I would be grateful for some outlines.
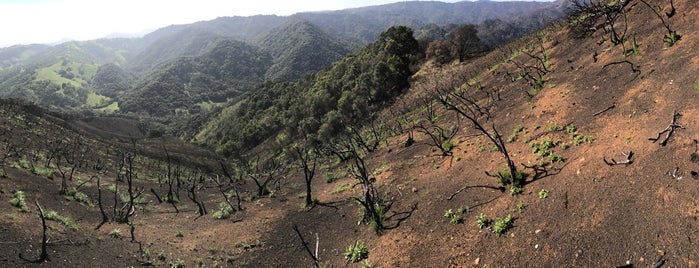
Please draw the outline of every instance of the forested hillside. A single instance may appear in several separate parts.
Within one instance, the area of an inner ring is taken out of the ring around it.
[[[443,48],[450,50],[462,43],[455,41],[453,32],[466,23],[476,25],[481,52],[526,33],[540,28],[561,15],[562,7],[550,3],[532,2],[465,2],[456,3],[424,2],[408,2],[346,10],[295,14],[291,16],[277,16],[225,17],[183,25],[170,25],[139,38],[100,39],[89,41],[69,42],[54,46],[42,45],[17,46],[0,49],[0,97],[21,99],[40,105],[73,113],[130,115],[140,117],[159,132],[187,139],[204,130],[197,128],[217,118],[217,112],[240,106],[237,101],[245,98],[245,93],[261,89],[281,87],[275,83],[297,85],[318,78],[317,72],[353,53],[357,56],[364,53],[362,47],[377,40],[381,32],[396,24],[411,27],[424,51],[433,40],[444,39]],[[204,144],[220,144],[222,137],[218,137],[215,142],[207,138]],[[451,60],[451,55],[447,55],[444,63]]]

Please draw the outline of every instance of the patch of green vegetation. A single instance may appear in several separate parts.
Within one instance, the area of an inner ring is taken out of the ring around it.
[[[105,113],[112,113],[116,112],[120,110],[118,102],[115,101],[106,106],[98,109],[102,112]]]
[[[444,217],[448,219],[451,222],[449,223],[456,224],[461,223],[463,220],[461,215],[458,215],[461,213],[454,213],[451,208],[450,210],[445,211]]]
[[[504,218],[497,218],[494,223],[493,225],[492,232],[498,235],[499,236],[503,234],[508,230],[511,229],[514,221],[513,217],[509,214]]]
[[[181,230],[177,230],[175,234],[175,237],[179,238],[183,238],[184,236],[183,232]]]
[[[522,188],[520,186],[516,185],[512,185],[510,188],[510,194],[511,196],[515,196],[521,194],[522,190]]]
[[[538,196],[540,199],[544,199],[548,197],[549,191],[545,189],[543,189],[538,192]]]
[[[339,186],[332,191],[332,193],[341,193],[349,189],[350,187],[350,185],[348,184],[343,184]]]
[[[14,206],[21,209],[19,210],[25,213],[30,211],[26,203],[25,196],[23,191],[18,190],[13,193],[13,198],[8,202]]]
[[[261,247],[265,244],[263,242],[259,240],[255,240],[255,241],[248,242],[246,241],[242,241],[235,244],[236,249],[237,248],[241,248],[244,250],[248,250],[259,247]]]
[[[212,214],[213,219],[228,219],[235,210],[227,203],[228,202],[222,201],[218,203],[219,209]]]
[[[87,205],[93,205],[93,204],[88,195],[84,193],[79,191],[74,187],[69,187],[66,191],[65,195],[64,196],[66,200],[70,201],[74,201]]]
[[[181,259],[177,258],[174,262],[170,262],[169,265],[170,268],[185,268],[185,261]]]
[[[476,218],[476,223],[480,230],[486,227],[490,224],[490,222],[485,216],[483,213],[480,213]]]
[[[76,223],[72,218],[60,215],[55,211],[49,210],[44,213],[44,216],[46,220],[50,220],[58,222],[62,224],[66,227],[73,230],[77,230],[78,228],[77,224]]]
[[[507,142],[511,143],[515,141],[516,141],[517,138],[519,133],[521,133],[524,129],[524,127],[520,125],[517,125],[513,131],[513,133],[508,137]]]
[[[45,177],[50,179],[54,179],[53,172],[51,169],[43,167],[44,166],[38,166],[33,169],[32,168],[32,173],[36,175]]]
[[[681,39],[681,35],[677,34],[677,32],[675,31],[669,31],[664,37],[664,42],[670,47],[674,45],[675,43]]]
[[[349,246],[346,250],[344,254],[345,258],[348,262],[352,262],[355,263],[367,258],[369,253],[368,249],[364,243],[359,241],[356,241],[355,243]]]
[[[699,93],[699,81],[698,79],[694,85],[694,88],[697,93]]]
[[[573,143],[575,146],[579,146],[582,142],[591,143],[594,141],[594,138],[590,136],[586,135],[580,135],[576,134],[573,138]]]
[[[87,106],[92,107],[99,107],[108,104],[112,100],[108,97],[101,95],[98,94],[94,92],[90,92],[87,96],[86,103]]]
[[[124,236],[123,235],[120,229],[116,228],[109,232],[109,236],[113,237],[114,238],[120,239]]]
[[[526,205],[521,201],[519,201],[516,206],[517,210],[519,213],[523,213],[523,212],[526,207]]]
[[[382,164],[381,167],[374,169],[372,173],[375,176],[377,176],[381,174],[389,168],[387,164]]]

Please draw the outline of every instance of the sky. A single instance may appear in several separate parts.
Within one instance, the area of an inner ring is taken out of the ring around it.
[[[0,48],[17,44],[45,44],[68,40],[89,40],[101,38],[115,33],[134,34],[153,30],[173,24],[184,24],[226,16],[246,16],[262,14],[289,15],[300,12],[309,11],[337,10],[348,8],[399,2],[401,0],[307,0],[299,1],[277,0],[122,0],[0,0]],[[456,2],[461,0],[440,0],[444,2]]]

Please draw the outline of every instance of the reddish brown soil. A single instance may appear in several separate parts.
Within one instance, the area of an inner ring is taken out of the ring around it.
[[[196,206],[182,194],[178,215],[170,205],[156,203],[152,195],[146,196],[150,203],[135,213],[136,238],[150,253],[153,264],[160,267],[181,258],[190,267],[202,263],[209,267],[307,267],[313,264],[292,227],[295,223],[311,248],[315,248],[315,233],[318,237],[320,263],[340,267],[347,266],[343,255],[345,248],[359,239],[369,247],[368,263],[375,267],[613,267],[631,264],[635,267],[649,267],[662,257],[666,267],[699,267],[699,200],[699,180],[690,174],[699,171],[697,93],[699,57],[699,11],[692,1],[676,1],[677,14],[668,21],[683,38],[670,48],[662,40],[665,30],[656,16],[637,0],[628,5],[629,36],[639,43],[639,56],[622,57],[622,48],[608,42],[597,44],[604,34],[600,31],[586,39],[570,39],[564,26],[547,30],[546,46],[552,65],[545,87],[528,102],[523,91],[531,89],[524,81],[509,82],[505,72],[516,73],[516,66],[506,62],[484,71],[510,55],[506,47],[471,63],[437,68],[428,64],[416,77],[414,86],[396,106],[406,105],[429,89],[419,78],[442,72],[478,73],[484,87],[501,88],[503,100],[498,108],[494,122],[504,137],[510,135],[517,125],[525,128],[516,141],[507,144],[518,166],[539,161],[524,139],[560,141],[554,151],[566,161],[550,165],[550,175],[533,181],[531,169],[522,194],[513,197],[498,190],[498,181],[483,174],[502,168],[502,155],[492,151],[489,142],[464,121],[452,157],[443,157],[428,144],[426,137],[416,133],[417,144],[404,148],[406,134],[388,139],[388,144],[365,158],[376,177],[379,193],[394,200],[386,224],[392,228],[377,236],[367,225],[357,225],[359,208],[351,199],[362,190],[348,175],[326,184],[325,173],[343,173],[344,167],[328,160],[314,179],[314,195],[324,204],[310,209],[301,208],[303,187],[302,171],[296,170],[272,197],[243,202],[244,210],[225,220],[215,220],[211,216],[197,217]],[[98,209],[67,201],[57,194],[58,182],[10,168],[9,178],[0,180],[0,212],[0,265],[10,267],[31,265],[19,258],[19,253],[33,261],[38,255],[41,228],[33,206],[30,213],[22,213],[8,203],[12,190],[24,189],[28,201],[39,200],[45,208],[73,217],[81,228],[74,232],[52,223],[49,267],[106,267],[139,265],[138,260],[144,260],[137,243],[131,243],[127,225],[111,223],[93,231],[100,219]],[[512,214],[514,227],[501,236],[476,226],[476,216],[482,213],[490,220]],[[669,125],[674,110],[682,114],[677,122],[686,128],[676,130],[665,147],[647,140]],[[548,132],[549,126],[561,127],[572,122],[578,134],[592,137],[595,141],[574,146],[571,135],[563,131]],[[461,224],[451,224],[443,215],[446,210],[468,207]],[[632,165],[607,166],[602,158],[624,160],[621,152],[634,152]],[[207,208],[212,213],[221,199],[216,189],[205,190]],[[629,64],[604,65],[625,59],[640,67],[640,74],[632,72]],[[449,126],[455,119],[443,110],[439,123]],[[118,227],[125,238],[113,239],[107,233]],[[666,174],[679,167],[680,180]],[[544,200],[537,194],[543,189],[550,191]],[[592,115],[614,104],[614,108],[600,114]],[[249,181],[244,187],[251,192],[254,185]],[[347,191],[335,191],[346,184]],[[95,195],[94,185],[87,191]],[[164,260],[157,259],[160,252],[165,256]],[[666,1],[651,1],[664,6]],[[526,54],[516,59],[525,62]]]

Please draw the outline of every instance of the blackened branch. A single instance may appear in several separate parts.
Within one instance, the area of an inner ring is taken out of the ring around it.
[[[662,134],[666,134],[665,138],[659,143],[661,146],[665,146],[667,142],[677,128],[684,129],[686,129],[684,127],[680,125],[676,122],[679,117],[681,117],[681,114],[675,111],[673,113],[673,117],[671,122],[665,129],[658,133],[657,137],[653,138],[648,138],[654,143],[658,141],[662,135]]]
[[[632,159],[631,159],[634,154],[632,151],[628,151],[630,152],[627,154],[623,152],[620,153],[626,157],[626,160],[622,161],[617,161],[614,159],[606,160],[606,157],[603,157],[603,160],[607,165],[611,166],[625,164],[623,165],[628,165],[634,162],[633,161]]]

